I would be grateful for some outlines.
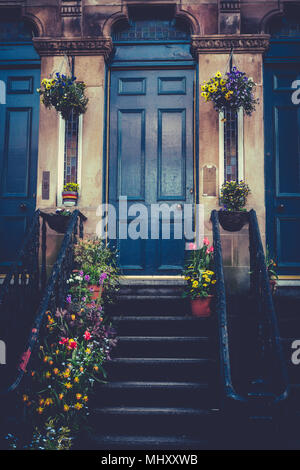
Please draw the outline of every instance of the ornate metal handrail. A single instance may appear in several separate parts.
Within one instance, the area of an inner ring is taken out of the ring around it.
[[[262,340],[264,349],[271,348],[274,361],[273,369],[277,374],[277,379],[274,383],[278,389],[275,393],[271,394],[260,390],[257,394],[254,393],[242,395],[236,392],[232,379],[229,348],[228,323],[225,285],[222,256],[222,251],[219,224],[219,214],[215,209],[211,214],[211,219],[213,231],[214,254],[216,281],[216,303],[218,318],[220,349],[221,378],[226,398],[241,402],[249,402],[250,398],[266,399],[264,398],[272,399],[274,404],[287,398],[289,389],[287,372],[282,350],[277,319],[275,312],[266,265],[263,247],[256,215],[255,211],[251,210],[249,214],[250,261],[251,271],[251,285],[255,292],[255,298],[257,302],[257,307],[262,327],[260,330],[264,332]],[[262,328],[267,323],[269,328]]]
[[[216,281],[216,308],[218,316],[219,339],[220,353],[220,367],[222,384],[224,389],[225,396],[227,399],[242,402],[246,402],[247,398],[242,396],[236,392],[232,380],[229,349],[228,327],[226,295],[224,276],[221,241],[219,225],[219,213],[214,209],[211,214],[211,218],[213,233],[214,259]]]
[[[278,388],[274,395],[274,399],[275,403],[286,399],[289,393],[289,385],[287,369],[281,345],[279,329],[277,317],[275,311],[264,251],[259,228],[256,212],[252,209],[249,213],[250,262],[251,276],[251,289],[254,295],[256,302],[256,306],[259,316],[259,327],[261,350],[261,362],[265,362],[266,367],[272,374],[272,383]]]
[[[56,261],[53,267],[52,271],[45,288],[42,298],[38,307],[37,312],[27,343],[27,345],[17,369],[17,374],[15,379],[11,385],[1,392],[1,395],[9,393],[16,390],[23,378],[29,361],[36,344],[38,343],[40,330],[45,314],[49,310],[54,311],[58,308],[63,306],[65,301],[67,290],[67,280],[72,272],[73,266],[74,246],[77,242],[78,231],[79,229],[79,237],[83,239],[83,222],[87,219],[79,210],[75,210],[72,214]]]
[[[30,225],[30,228],[25,238],[16,260],[11,265],[5,278],[0,290],[0,319],[2,316],[2,310],[12,293],[12,290],[16,291],[17,288],[21,288],[24,284],[27,288],[31,287],[34,289],[38,289],[39,285],[39,262],[38,258],[39,252],[40,213],[38,209],[34,214],[34,215]],[[14,295],[13,298],[20,301],[17,295]]]

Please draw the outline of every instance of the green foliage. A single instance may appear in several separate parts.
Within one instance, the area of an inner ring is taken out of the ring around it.
[[[276,269],[277,265],[273,258],[270,255],[269,249],[267,246],[266,251],[266,255],[265,260],[266,258],[266,264],[267,270],[269,277],[270,280],[274,279],[278,279],[277,269],[276,271]]]
[[[247,202],[247,198],[251,191],[249,187],[245,182],[241,181],[240,182],[236,181],[228,181],[222,185],[220,202],[223,204],[225,210],[230,211],[242,211]]]
[[[197,250],[191,250],[190,254],[183,272],[186,283],[185,289],[182,297],[188,297],[192,299],[200,298],[204,298],[212,294],[215,283],[214,272],[212,269],[213,265],[213,246],[209,247],[210,243],[206,237],[203,241],[203,247]]]

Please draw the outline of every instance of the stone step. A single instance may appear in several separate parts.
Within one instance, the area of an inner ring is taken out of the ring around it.
[[[188,358],[115,358],[105,364],[105,369],[108,374],[108,380],[113,381],[121,381],[125,380],[130,381],[181,381],[183,382],[191,380],[205,382],[210,381],[212,377],[216,378],[216,361],[212,359]]]
[[[118,339],[118,343],[113,353],[113,357],[162,357],[203,358],[211,357],[215,352],[215,343],[206,336],[189,337],[185,336],[120,336]]]
[[[118,382],[109,382],[98,387],[97,392],[93,401],[93,406],[101,405],[104,406],[137,406],[144,407],[148,406],[152,407],[157,406],[164,407],[168,406],[175,407],[182,407],[186,405],[196,407],[200,404],[204,408],[212,407],[217,408],[219,403],[219,390],[218,383],[211,387],[208,383],[186,382],[177,382],[122,381]]]

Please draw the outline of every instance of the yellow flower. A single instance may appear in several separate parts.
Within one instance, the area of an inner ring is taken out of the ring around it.
[[[198,287],[199,283],[198,281],[194,281],[192,285],[194,289],[195,288]]]
[[[85,403],[88,402],[88,396],[85,395],[83,398],[83,400]]]
[[[79,410],[84,406],[82,404],[77,402],[74,406],[75,409]]]
[[[64,404],[64,411],[67,412],[68,412],[70,407],[66,404]]]
[[[78,383],[79,382],[79,378],[77,377],[75,377],[74,380],[75,383]]]
[[[208,284],[203,284],[203,287],[207,287]]]
[[[29,399],[28,395],[25,395],[24,393],[23,398],[23,402],[29,401],[27,400]]]
[[[76,394],[76,399],[79,400],[81,400],[79,399],[83,396],[79,393]]]
[[[59,399],[62,400],[64,396],[64,394],[62,393],[59,394]]]
[[[53,404],[53,402],[52,398],[47,398],[45,401],[45,406],[49,406],[49,405]]]
[[[213,279],[212,284],[215,284],[216,282],[216,280],[214,280]]]
[[[68,389],[71,389],[72,388],[72,384],[70,382],[66,382],[68,383],[65,383],[65,387]]]
[[[50,378],[51,376],[51,374],[48,370],[45,375],[46,378]]]
[[[96,364],[93,368],[96,372],[100,369],[99,368]]]
[[[226,80],[222,79],[221,78],[220,83],[221,85],[225,85],[226,84]]]
[[[45,356],[44,359],[45,364],[48,360],[49,359],[48,356]]]
[[[218,70],[215,76],[218,78],[221,78],[222,76],[221,72],[219,71]]]
[[[39,401],[39,405],[43,405],[45,400],[44,399],[40,399]]]
[[[62,373],[64,374],[62,374],[64,378],[68,378],[70,375],[70,370],[68,368]]]
[[[74,322],[76,318],[74,314],[72,314],[71,317],[71,318]]]
[[[53,372],[56,376],[59,372],[59,369],[58,368],[54,368],[53,371]]]
[[[92,353],[91,352],[91,349],[90,348],[86,348],[85,352],[88,354]]]
[[[84,370],[85,369],[81,366],[79,370],[81,371],[79,372],[83,372]]]
[[[42,414],[44,410],[42,407],[38,407],[37,410],[38,414]]]

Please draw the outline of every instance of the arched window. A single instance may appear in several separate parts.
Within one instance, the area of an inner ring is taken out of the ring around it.
[[[31,43],[32,38],[35,34],[34,30],[31,24],[27,22],[23,21],[16,21],[10,18],[6,19],[4,15],[0,20],[0,42],[25,42],[30,41]]]
[[[115,42],[148,42],[181,41],[190,41],[190,27],[185,20],[174,18],[174,11],[173,7],[165,6],[156,7],[152,6],[150,8],[146,6],[139,7],[135,6],[134,8],[129,8],[129,24],[126,22],[120,22],[115,25],[112,32],[112,37]]]
[[[271,37],[276,39],[285,38],[292,38],[296,37],[300,38],[300,5],[287,5],[285,9],[284,16],[281,15],[274,18],[270,21],[268,31],[271,35]]]

